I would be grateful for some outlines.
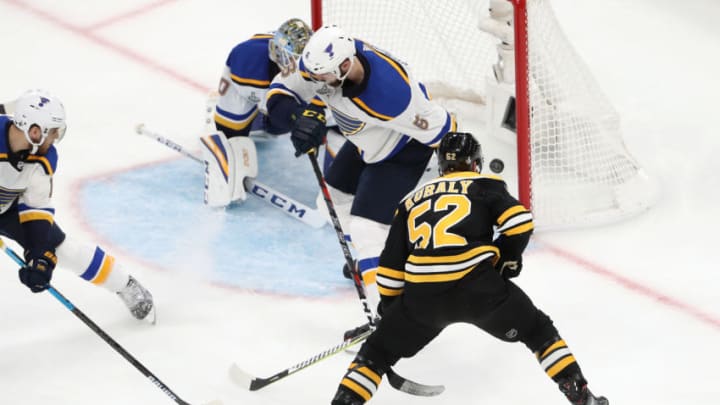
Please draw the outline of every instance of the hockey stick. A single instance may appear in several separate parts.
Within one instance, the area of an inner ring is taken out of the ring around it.
[[[356,336],[315,355],[306,360],[285,369],[267,378],[255,377],[242,370],[234,363],[230,366],[229,373],[230,377],[233,382],[242,387],[251,391],[255,391],[319,362],[363,341],[373,332],[371,328]]]
[[[99,336],[117,352],[145,376],[150,382],[156,386],[176,403],[182,405],[191,405],[178,396],[156,376],[121,346],[80,310],[76,307],[56,289],[48,283],[47,291],[59,301],[87,326]],[[4,240],[0,239],[0,248],[21,267],[27,265],[24,260],[5,244]],[[222,405],[221,401],[212,401],[206,405]]]
[[[316,150],[314,149],[307,153],[311,163],[320,188],[327,206],[328,212],[347,263],[351,272],[354,286],[363,308],[363,310],[369,321],[370,333],[375,329],[377,321],[369,307],[364,289],[360,282],[360,276],[357,269],[354,265],[353,258],[348,246],[337,214],[317,159]],[[388,380],[391,386],[396,389],[413,395],[422,396],[435,396],[441,394],[445,388],[443,385],[431,386],[415,382],[407,379],[399,375],[389,367],[387,371]]]
[[[274,207],[281,210],[286,214],[302,222],[315,228],[320,228],[324,226],[327,221],[325,217],[319,210],[311,208],[270,187],[253,179],[245,178],[244,185],[249,194],[259,198]],[[207,164],[203,159],[186,150],[183,146],[158,133],[148,130],[143,123],[136,126],[136,133],[151,138],[173,150],[203,165]]]
[[[328,189],[318,162],[316,148],[307,153],[323,196],[332,223],[338,240],[348,267],[352,275],[353,284],[355,288],[365,314],[368,319],[371,329],[374,329],[376,325],[376,320],[374,315],[368,304],[366,295],[363,287],[351,253],[349,249],[348,245]]]

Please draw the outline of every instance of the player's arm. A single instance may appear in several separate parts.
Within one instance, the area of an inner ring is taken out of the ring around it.
[[[389,123],[391,127],[399,132],[409,135],[424,144],[432,147],[436,147],[444,135],[448,132],[457,130],[457,123],[454,115],[450,114],[447,110],[437,103],[430,101],[427,93],[422,85],[416,82],[412,86],[412,98],[407,108],[402,115]]]
[[[493,216],[498,236],[493,244],[500,250],[500,257],[495,266],[505,278],[518,276],[522,268],[522,255],[529,241],[534,228],[532,213],[516,199],[509,194],[503,181],[495,179],[483,179],[485,188],[490,190],[487,195],[490,211]]]
[[[28,187],[19,198],[18,207],[19,221],[26,237],[26,243],[24,247],[26,252],[26,257],[29,261],[33,258],[44,256],[46,251],[52,251],[52,246],[49,246],[48,236],[51,228],[54,222],[54,209],[51,204],[52,184],[52,175],[47,173],[42,167],[34,167],[34,172]]]
[[[258,104],[259,101],[255,95],[257,91],[255,87],[245,84],[238,83],[231,78],[232,74],[230,69],[227,65],[224,70],[217,89],[219,96],[216,103],[213,118],[216,129],[223,132],[229,138],[240,136],[248,136],[250,132],[252,123],[259,113]]]

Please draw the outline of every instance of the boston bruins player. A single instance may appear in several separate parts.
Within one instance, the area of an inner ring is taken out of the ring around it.
[[[66,128],[64,105],[56,98],[43,90],[30,90],[14,102],[14,116],[0,115],[0,235],[13,239],[24,248],[26,265],[19,270],[19,280],[34,292],[44,291],[51,279],[56,263],[76,273],[85,280],[118,294],[135,318],[154,320],[153,298],[149,292],[117,263],[114,258],[98,246],[82,243],[67,237],[58,225],[51,202],[53,176],[57,167],[58,154],[54,144],[63,138]]]
[[[360,405],[369,400],[376,391],[385,372],[401,358],[412,357],[439,334],[448,325],[459,322],[471,323],[499,339],[508,342],[523,342],[536,356],[541,366],[573,405],[608,405],[608,400],[592,394],[574,356],[547,315],[535,307],[527,295],[509,279],[518,276],[522,267],[522,255],[533,229],[532,214],[509,194],[503,181],[497,177],[481,175],[482,159],[479,145],[470,133],[449,132],[443,138],[437,151],[441,177],[418,187],[401,201],[380,258],[377,281],[380,294],[382,318],[377,328],[362,347],[343,378],[332,401],[332,405]]]

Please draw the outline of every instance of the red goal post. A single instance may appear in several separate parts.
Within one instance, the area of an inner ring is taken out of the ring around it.
[[[351,35],[384,49],[407,63],[415,76],[427,86],[432,96],[458,117],[460,129],[474,133],[482,145],[485,162],[484,172],[501,175],[521,202],[532,209],[539,229],[579,227],[618,221],[643,212],[651,206],[655,198],[655,185],[626,148],[621,134],[619,117],[560,28],[549,0],[311,0],[313,29],[328,24],[338,24]]]

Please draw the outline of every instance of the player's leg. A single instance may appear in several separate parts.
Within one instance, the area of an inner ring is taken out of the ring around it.
[[[603,397],[596,398],[587,388],[587,382],[574,356],[548,316],[536,307],[525,293],[511,281],[504,280],[489,263],[482,263],[473,272],[468,282],[460,287],[469,302],[476,301],[477,305],[467,306],[473,309],[469,316],[473,319],[473,323],[497,338],[509,342],[521,341],[533,352],[546,373],[559,387],[568,400],[575,405],[605,404]]]
[[[333,204],[335,210],[341,226],[347,240],[353,243],[350,231],[351,209],[359,181],[360,177],[367,165],[362,159],[355,145],[350,142],[345,142],[338,150],[331,162],[326,168],[324,175]],[[326,213],[326,205],[324,201],[324,197],[321,190],[318,194],[316,201],[318,208]],[[349,269],[344,265],[343,270],[343,274],[349,274]]]
[[[360,175],[351,211],[350,227],[349,231],[357,254],[358,268],[361,275],[371,304],[377,303],[379,296],[377,292],[376,276],[380,253],[383,249],[388,230],[398,204],[402,198],[414,189],[423,174],[432,154],[432,149],[416,141],[411,141],[397,154],[388,160],[368,165]]]
[[[403,303],[401,299],[396,299],[385,311],[377,328],[363,345],[349,367],[340,384],[332,401],[332,405],[362,405],[373,396],[381,382],[383,374],[400,359],[412,357],[430,342],[442,331],[442,327],[438,327],[419,322]]]
[[[134,317],[141,319],[145,318],[153,311],[153,302],[152,295],[142,285],[117,263],[114,257],[108,254],[98,246],[75,241],[68,237],[54,221],[48,236],[48,242],[57,258],[57,265],[74,273],[90,283],[103,287],[119,296],[128,307]],[[24,250],[27,245],[24,230],[18,219],[17,209],[13,208],[0,216],[0,234],[15,240]]]
[[[70,237],[66,237],[57,245],[56,253],[58,260],[58,265],[76,274],[89,283],[102,287],[118,295],[135,318],[144,319],[153,312],[154,304],[152,295],[140,282],[126,271],[121,263],[117,262],[116,258],[97,245],[76,240]],[[56,226],[57,232],[63,232]]]

